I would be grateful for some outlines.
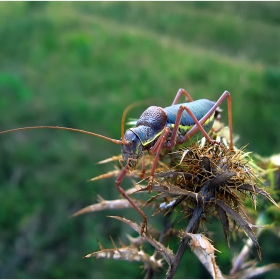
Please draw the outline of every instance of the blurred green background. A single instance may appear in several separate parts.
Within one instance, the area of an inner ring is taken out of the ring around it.
[[[240,135],[239,146],[249,144],[247,149],[264,156],[280,152],[279,110],[280,100],[280,2],[72,2],[28,2],[6,3],[0,2],[0,124],[1,130],[34,125],[56,125],[78,128],[102,134],[116,139],[120,139],[120,123],[123,110],[134,101],[153,99],[153,103],[137,107],[130,112],[128,117],[138,117],[148,105],[169,106],[178,89],[183,87],[196,99],[205,98],[216,101],[226,89],[232,93],[234,133]],[[109,236],[115,239],[119,237],[125,242],[126,232],[136,236],[128,227],[105,216],[117,214],[140,221],[140,217],[132,211],[113,213],[109,211],[69,218],[76,211],[95,202],[97,193],[107,199],[115,199],[120,196],[114,185],[114,178],[90,183],[88,179],[112,170],[114,164],[96,165],[98,161],[120,153],[120,147],[111,143],[85,135],[63,131],[49,130],[32,130],[0,135],[0,200],[0,278],[141,278],[143,270],[138,263],[128,263],[121,261],[82,259],[86,254],[98,250],[98,240],[106,247],[112,247]],[[221,226],[213,221],[215,246],[224,253],[218,255],[218,263],[225,274],[230,270],[230,260],[242,246],[241,238],[233,241],[230,251],[226,246]],[[208,274],[189,250],[184,257],[176,277],[185,278],[209,278]],[[275,251],[275,244],[280,241],[273,235],[268,233],[260,239],[263,256],[263,263],[280,262],[279,250]],[[279,270],[264,275],[268,278],[280,278]],[[166,270],[158,271],[157,277],[164,277]],[[123,187],[128,189],[132,184],[125,180]],[[227,109],[224,103],[224,121],[227,122],[226,113]]]

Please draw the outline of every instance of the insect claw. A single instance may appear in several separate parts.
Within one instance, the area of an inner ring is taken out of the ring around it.
[[[143,219],[140,233],[141,236],[143,236],[145,235],[143,234],[148,232],[147,225],[147,219]]]
[[[150,194],[153,188],[154,176],[150,176],[149,181],[147,186],[147,190],[150,191],[148,193]]]

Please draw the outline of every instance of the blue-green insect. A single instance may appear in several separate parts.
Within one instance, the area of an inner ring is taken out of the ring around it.
[[[228,116],[230,135],[230,140],[229,147],[233,150],[232,125],[232,114],[230,93],[226,90],[216,102],[210,101],[206,99],[202,99],[194,101],[188,93],[183,89],[179,89],[171,106],[164,108],[152,106],[145,110],[137,121],[136,126],[128,129],[124,132],[124,122],[127,110],[123,113],[121,128],[121,140],[112,139],[98,134],[82,130],[72,128],[53,126],[43,126],[27,127],[8,130],[0,132],[0,134],[21,130],[45,128],[66,130],[83,133],[104,139],[119,145],[121,145],[121,151],[123,159],[126,164],[123,168],[115,181],[117,189],[131,204],[139,213],[143,217],[141,235],[145,231],[147,220],[146,216],[143,212],[126,193],[120,186],[123,179],[130,170],[135,168],[144,151],[148,151],[149,154],[155,154],[155,158],[152,165],[148,188],[152,190],[152,185],[156,168],[160,153],[162,149],[173,149],[177,144],[182,144],[188,141],[193,137],[200,138],[201,134],[210,142],[214,142],[208,134],[213,125],[215,112],[220,104],[226,99],[228,104]],[[183,94],[188,98],[189,102],[180,104],[177,104],[179,99]]]

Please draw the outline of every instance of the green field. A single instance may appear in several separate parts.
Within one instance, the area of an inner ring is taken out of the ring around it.
[[[120,124],[123,110],[133,102],[143,100],[147,103],[130,111],[128,117],[138,118],[147,105],[169,106],[179,88],[184,88],[196,99],[205,98],[216,101],[225,90],[231,91],[233,106],[233,122],[234,134],[240,136],[237,146],[248,145],[247,149],[263,156],[269,156],[280,151],[279,109],[280,103],[280,3],[276,2],[64,2],[1,2],[0,7],[0,130],[37,125],[54,125],[72,127],[94,132],[116,139],[120,139]],[[0,135],[0,199],[0,278],[141,278],[144,274],[138,263],[128,263],[121,261],[82,259],[86,254],[98,250],[98,241],[111,248],[110,237],[125,239],[126,233],[135,234],[119,222],[105,216],[115,214],[109,211],[69,218],[76,211],[95,202],[97,194],[107,199],[116,199],[119,195],[114,185],[114,178],[90,183],[86,180],[113,169],[113,164],[97,165],[98,161],[120,154],[120,147],[97,138],[71,132],[51,130],[33,130]],[[219,224],[218,242],[214,245],[223,253],[218,255],[218,262],[224,273],[229,273],[231,257],[243,246],[240,238],[232,242],[230,251],[226,246],[222,230]],[[209,278],[208,274],[189,250],[185,255],[176,278]],[[263,252],[263,263],[280,262],[280,255],[274,244],[280,240],[271,234],[265,234],[260,241]],[[116,213],[140,221],[139,215],[130,210]],[[279,270],[265,274],[266,278],[280,278]],[[224,109],[223,120],[227,122],[226,103],[220,107]],[[163,278],[166,273],[159,270],[157,277]],[[124,189],[132,186],[127,179]]]

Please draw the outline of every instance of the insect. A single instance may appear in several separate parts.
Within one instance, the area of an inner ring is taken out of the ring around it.
[[[50,128],[51,129],[58,129],[72,131],[98,137],[116,144],[121,145],[121,152],[125,165],[117,177],[115,183],[118,190],[130,203],[138,212],[142,217],[142,221],[141,236],[144,232],[147,224],[147,218],[145,214],[126,193],[121,186],[121,182],[129,171],[135,168],[144,151],[148,151],[149,154],[156,154],[152,166],[147,188],[151,190],[154,178],[154,175],[161,150],[174,148],[177,144],[183,144],[196,135],[199,140],[199,132],[211,143],[215,142],[208,134],[213,125],[215,112],[220,104],[227,98],[228,112],[228,119],[230,134],[230,140],[229,147],[233,150],[232,125],[232,116],[231,97],[229,92],[225,91],[216,102],[211,101],[206,99],[202,99],[194,101],[188,93],[183,89],[179,89],[171,106],[164,108],[156,106],[152,106],[145,110],[137,121],[136,126],[128,129],[124,133],[124,127],[125,117],[129,107],[124,111],[121,126],[121,140],[114,139],[98,134],[78,129],[55,126],[39,126],[19,128],[3,131],[0,134],[21,130]],[[189,102],[178,104],[178,101],[182,95],[186,96]]]

